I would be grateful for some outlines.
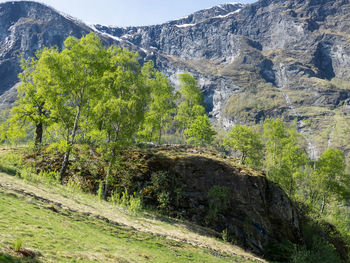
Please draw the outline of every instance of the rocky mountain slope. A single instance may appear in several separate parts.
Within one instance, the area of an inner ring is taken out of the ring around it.
[[[32,55],[36,49],[49,45],[62,46],[62,41],[69,35],[80,36],[91,30],[101,33],[107,43],[116,43],[139,51],[142,58],[154,60],[157,67],[168,76],[176,86],[176,74],[183,72],[190,72],[197,78],[204,92],[208,111],[216,122],[228,129],[236,123],[257,123],[268,117],[282,116],[290,120],[297,119],[300,132],[305,134],[310,155],[315,158],[327,147],[339,147],[349,152],[350,130],[349,116],[350,110],[350,87],[349,83],[350,47],[350,4],[348,0],[261,0],[251,5],[227,4],[199,11],[184,18],[159,25],[152,26],[121,28],[98,25],[88,26],[45,6],[30,2],[11,2],[0,5],[0,80],[0,104],[13,100],[13,93],[7,92],[17,81],[15,76],[18,72],[17,53],[21,51],[28,55]]]

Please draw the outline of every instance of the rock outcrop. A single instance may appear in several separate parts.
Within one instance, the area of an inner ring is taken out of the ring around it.
[[[181,145],[175,146],[157,147],[150,149],[131,151],[125,153],[125,162],[120,168],[123,172],[117,174],[114,187],[120,188],[127,187],[130,192],[141,193],[145,202],[153,206],[162,207],[162,201],[167,203],[166,212],[173,216],[184,218],[200,225],[207,226],[217,231],[220,237],[225,231],[226,239],[260,255],[264,254],[267,248],[273,243],[277,243],[287,240],[296,243],[301,243],[300,225],[297,211],[288,197],[281,188],[266,179],[264,175],[244,167],[218,153]]]
[[[273,242],[281,242],[287,239],[298,244],[301,238],[297,213],[290,200],[281,188],[270,182],[262,175],[255,176],[250,173],[227,163],[200,156],[188,156],[165,159],[154,158],[149,164],[151,169],[167,171],[181,182],[183,186],[179,203],[173,207],[178,211],[182,211],[181,216],[202,225],[207,225],[221,233],[227,231],[229,240],[238,244],[258,254],[264,254],[267,247]],[[228,205],[215,215],[210,215],[210,202],[212,198],[209,193],[215,188],[228,191],[227,199]]]
[[[142,145],[141,148],[128,149],[119,154],[118,168],[114,171],[107,189],[107,194],[112,196],[116,192],[122,193],[126,188],[129,194],[134,193],[141,197],[146,207],[161,211],[166,215],[183,219],[213,230],[206,233],[218,238],[222,238],[259,255],[265,255],[269,247],[273,244],[289,241],[299,245],[302,241],[300,222],[297,210],[288,197],[280,187],[270,181],[261,173],[240,165],[236,159],[229,158],[221,153],[200,148],[183,145],[149,146]],[[98,192],[100,181],[104,178],[103,163],[98,154],[92,154],[91,158],[81,159],[84,154],[78,154],[72,157],[71,162],[63,182],[68,183],[70,179],[79,182],[82,188],[87,191]],[[43,153],[36,167],[45,170],[54,170],[61,166],[61,157]],[[27,162],[34,162],[33,155],[23,158]]]

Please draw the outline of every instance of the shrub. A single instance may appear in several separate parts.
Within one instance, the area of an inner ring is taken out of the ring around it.
[[[180,184],[175,177],[170,174],[166,171],[159,171],[151,174],[152,189],[156,196],[159,208],[164,211],[168,210],[170,204],[177,205],[181,197],[181,189]]]
[[[129,196],[128,191],[125,187],[125,191],[120,194],[116,191],[112,193],[110,201],[115,205],[121,206],[121,207],[126,209],[131,213],[135,214],[139,213],[142,209],[143,208],[142,199],[139,197],[134,194],[136,193],[134,193],[130,195]]]
[[[291,263],[312,263],[316,262],[329,263],[340,263],[342,262],[336,252],[334,247],[325,240],[319,236],[312,236],[312,244],[308,244],[305,246],[295,250],[291,257]]]
[[[168,192],[161,192],[157,195],[157,199],[159,203],[159,208],[163,210],[166,210],[169,206],[171,202],[170,197],[170,193]]]
[[[47,182],[50,183],[54,184],[58,179],[58,175],[56,171],[45,171],[41,170],[38,176],[40,177]]]
[[[119,200],[119,205],[120,205],[125,208],[128,208],[129,204],[129,202],[130,198],[126,187],[124,191],[122,194],[120,199]]]
[[[82,188],[81,183],[77,180],[73,179],[75,178],[70,177],[68,181],[67,186],[70,190],[74,192],[78,192],[82,190]]]
[[[287,240],[284,240],[280,242],[276,241],[272,241],[269,243],[265,253],[266,258],[275,262],[289,262],[292,256],[296,249],[296,245],[291,242]]]
[[[143,205],[142,206],[142,201],[140,197],[136,197],[134,193],[133,195],[130,196],[129,201],[128,211],[134,214],[136,214],[142,211]]]
[[[35,182],[33,183],[39,182],[41,181],[39,176],[33,172],[31,167],[23,167],[19,172],[19,176],[25,180],[23,181],[31,182]]]
[[[97,195],[101,201],[102,200],[104,199],[103,187],[103,183],[104,182],[100,181],[99,186],[97,193]]]
[[[222,233],[222,237],[223,241],[228,242],[229,242],[229,236],[228,229],[227,228],[223,230]]]

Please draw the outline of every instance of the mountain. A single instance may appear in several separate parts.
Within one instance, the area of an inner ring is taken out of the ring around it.
[[[10,90],[18,81],[17,76],[20,71],[18,57],[22,52],[27,56],[33,56],[36,50],[40,49],[46,46],[55,46],[62,47],[63,41],[70,35],[80,37],[91,30],[83,24],[65,17],[56,11],[38,3],[30,2],[8,2],[0,5],[0,78],[1,82],[0,87],[0,95],[3,94],[0,104],[5,104],[12,101],[15,97],[14,90]]]
[[[99,33],[107,44],[115,43],[139,51],[142,59],[152,59],[159,70],[166,74],[175,85],[177,84],[176,74],[183,72],[190,72],[197,78],[204,93],[207,109],[213,120],[226,129],[237,123],[258,123],[267,117],[283,116],[289,121],[296,119],[299,130],[305,136],[310,156],[316,159],[326,147],[338,147],[350,153],[350,126],[349,118],[350,110],[350,87],[349,83],[350,49],[350,0],[261,0],[249,6],[235,3],[221,5],[199,11],[186,17],[159,25],[123,28],[98,25],[89,26],[68,16],[63,15],[49,7],[33,2],[11,2],[0,5],[0,80],[0,105],[11,102],[15,88],[8,92],[17,82],[16,76],[19,71],[17,55],[19,51],[32,56],[36,50],[47,45],[56,45],[61,48],[63,40],[69,35],[80,36],[92,30]]]

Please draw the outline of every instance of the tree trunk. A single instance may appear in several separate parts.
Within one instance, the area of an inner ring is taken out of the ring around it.
[[[324,212],[324,211],[326,204],[326,199],[325,201],[326,198],[324,193],[322,200],[321,207],[321,211],[320,211],[322,215]]]
[[[246,154],[243,152],[242,151],[241,164],[244,165],[245,165]]]
[[[103,193],[103,197],[106,201],[107,197],[107,192],[109,183],[109,179],[111,175],[113,166],[116,160],[116,152],[117,148],[115,144],[112,149],[111,156],[111,160],[110,158],[108,169],[106,174],[104,186]]]
[[[35,136],[36,134],[35,141],[35,145],[36,147],[40,145],[42,143],[43,131],[43,126],[42,122],[41,122],[36,125],[36,129]]]
[[[161,121],[159,129],[159,136],[158,141],[158,145],[161,145],[161,141],[162,131],[162,121]]]
[[[35,139],[35,148],[37,148],[37,146],[41,145],[42,141],[43,133],[43,123],[41,120],[40,122],[36,124]],[[43,108],[44,107],[44,103],[43,103],[39,105],[38,106],[37,112],[40,117],[45,116],[45,112]]]
[[[289,197],[291,198],[292,197],[293,187],[293,177],[291,174],[290,176],[289,191]]]
[[[74,141],[77,130],[80,117],[81,109],[81,105],[79,105],[78,110],[76,115],[74,124],[71,136],[68,142],[68,147],[65,153],[61,169],[59,175],[59,181],[62,181],[64,175],[68,166],[68,164],[69,158]]]

